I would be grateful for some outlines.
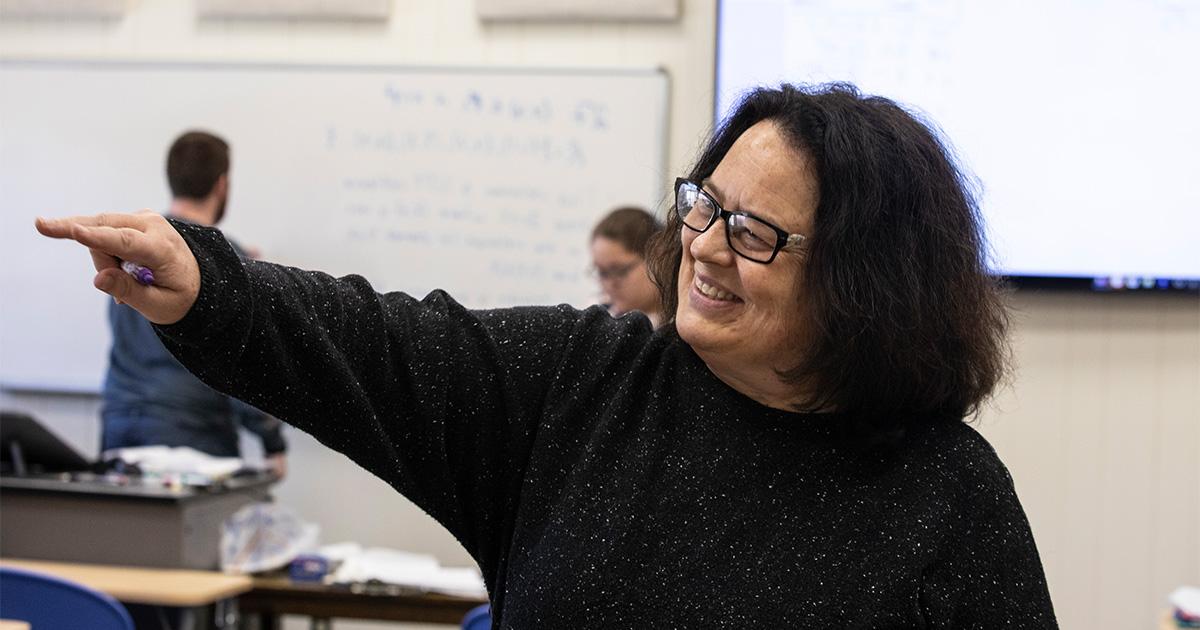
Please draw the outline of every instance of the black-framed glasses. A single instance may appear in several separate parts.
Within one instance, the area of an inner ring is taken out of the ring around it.
[[[770,263],[784,247],[798,245],[806,239],[804,235],[790,233],[766,221],[745,212],[733,212],[726,210],[708,193],[704,191],[700,183],[684,178],[677,178],[675,185],[675,211],[684,226],[698,233],[704,233],[721,218],[726,222],[726,240],[731,249],[737,254],[749,260],[764,264]]]

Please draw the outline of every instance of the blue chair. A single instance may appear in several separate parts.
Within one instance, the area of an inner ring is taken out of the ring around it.
[[[0,618],[25,621],[37,630],[134,630],[134,625],[126,609],[112,597],[76,583],[53,576],[16,568],[0,567]]]
[[[462,623],[462,630],[491,630],[490,605],[484,604],[471,609],[465,616]]]

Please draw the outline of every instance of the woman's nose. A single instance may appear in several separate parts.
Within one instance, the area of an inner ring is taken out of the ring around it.
[[[719,219],[703,233],[696,234],[688,247],[693,259],[716,265],[727,266],[734,264],[734,254],[729,247],[725,232],[727,228],[725,220]]]

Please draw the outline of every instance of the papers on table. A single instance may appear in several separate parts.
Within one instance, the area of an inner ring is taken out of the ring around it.
[[[321,548],[317,553],[341,564],[332,575],[333,583],[363,583],[375,581],[432,592],[469,597],[486,596],[486,590],[483,580],[475,568],[462,568],[442,567],[433,556],[383,548],[363,548],[353,543],[342,543]]]

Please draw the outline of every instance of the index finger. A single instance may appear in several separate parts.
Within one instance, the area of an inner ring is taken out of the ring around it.
[[[95,215],[85,215],[57,218],[36,217],[35,226],[39,233],[52,238],[72,238],[73,226],[95,227],[132,228],[143,232],[147,228],[150,214],[142,213],[135,214],[104,213]]]
[[[169,248],[163,246],[162,239],[130,227],[91,226],[75,224],[71,227],[70,238],[92,249],[124,260],[128,260],[145,265],[154,266],[164,261],[164,251]]]

